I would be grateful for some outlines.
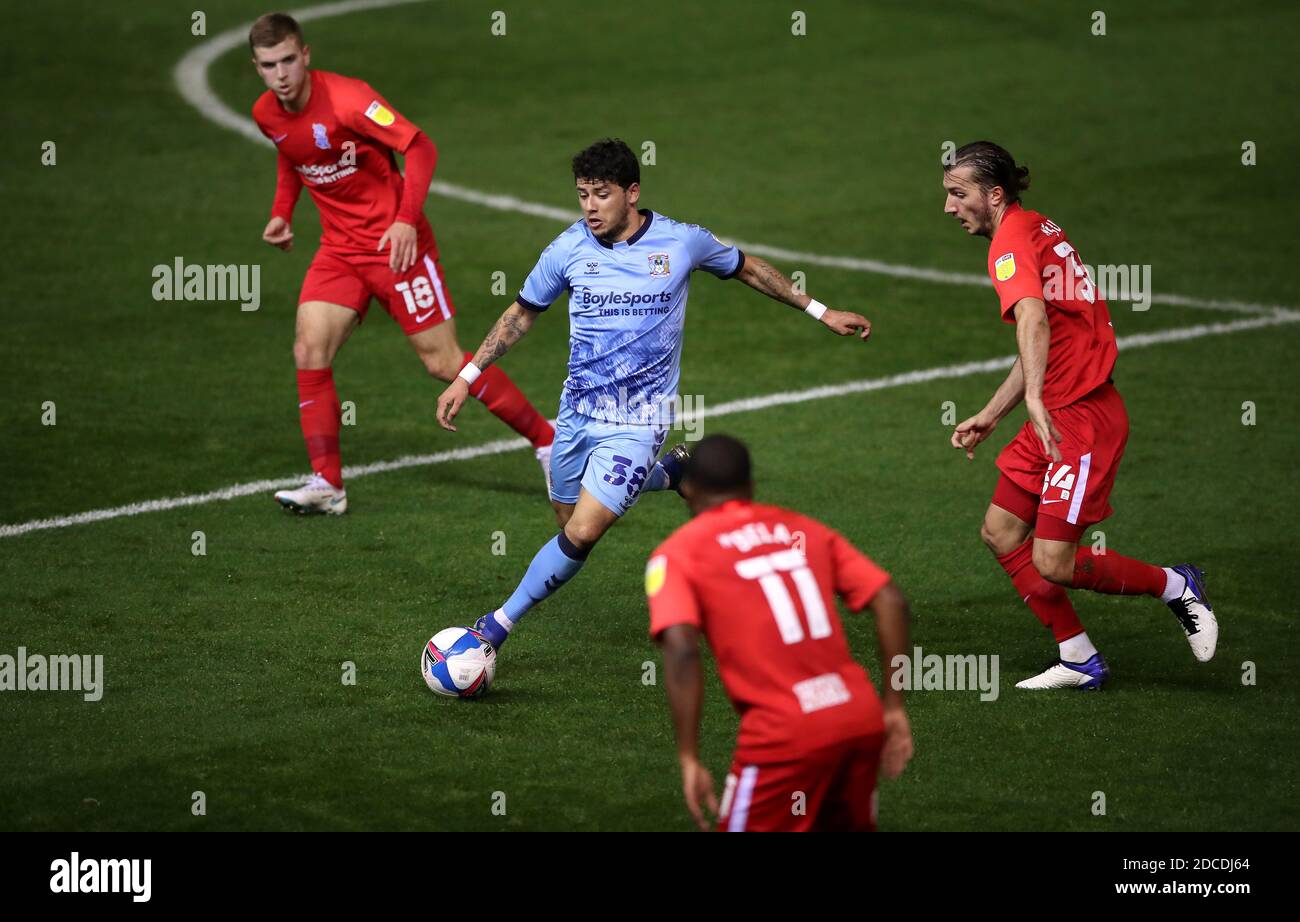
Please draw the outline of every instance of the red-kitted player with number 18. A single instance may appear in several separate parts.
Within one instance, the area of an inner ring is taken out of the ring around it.
[[[277,491],[275,498],[283,507],[302,513],[342,514],[347,509],[339,447],[341,413],[332,373],[334,356],[366,314],[372,298],[380,300],[402,329],[431,376],[450,383],[473,356],[462,352],[455,335],[453,311],[431,226],[422,212],[437,158],[433,142],[363,81],[310,68],[310,51],[295,20],[279,13],[261,16],[248,35],[254,66],[268,88],[253,107],[253,119],[278,150],[278,180],[272,215],[262,235],[266,242],[285,250],[292,248],[291,214],[305,184],[319,211],[323,233],[299,296],[294,347],[301,426],[314,473],[302,489]],[[492,367],[476,381],[473,395],[500,419],[531,442],[545,474],[555,431],[500,368]],[[406,177],[398,171],[395,152],[405,155]]]

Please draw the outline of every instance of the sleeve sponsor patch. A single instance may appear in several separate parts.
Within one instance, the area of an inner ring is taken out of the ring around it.
[[[365,111],[365,115],[374,122],[382,127],[388,127],[394,124],[395,116],[393,112],[389,110],[378,101],[376,100],[371,102]]]
[[[1000,282],[1006,282],[1014,276],[1016,269],[1014,257],[1013,253],[1006,253],[995,260],[995,277]]]
[[[649,560],[645,573],[645,590],[648,597],[653,597],[663,588],[666,578],[667,557],[663,555],[656,555]]]

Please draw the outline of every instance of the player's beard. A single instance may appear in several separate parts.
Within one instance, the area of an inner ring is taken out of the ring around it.
[[[616,225],[611,225],[607,222],[606,227],[603,232],[594,234],[598,239],[606,243],[612,243],[618,240],[628,227],[630,223],[630,218],[627,212],[625,211],[621,222]]]
[[[983,207],[977,214],[973,216],[976,223],[974,230],[977,235],[983,236],[991,238],[994,230],[993,209],[991,205],[986,201]]]

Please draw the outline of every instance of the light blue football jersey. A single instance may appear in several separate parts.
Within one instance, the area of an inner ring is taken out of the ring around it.
[[[678,387],[685,313],[691,272],[701,268],[723,279],[732,277],[745,263],[740,249],[722,243],[704,227],[678,222],[648,210],[640,211],[645,221],[633,236],[612,246],[599,240],[581,219],[564,231],[543,252],[524,284],[517,301],[526,308],[544,312],[565,290],[569,291],[570,357],[561,403],[581,414],[604,422],[643,425],[670,423]]]

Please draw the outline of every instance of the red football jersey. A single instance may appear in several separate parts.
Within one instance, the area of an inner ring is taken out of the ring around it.
[[[991,240],[987,268],[1001,303],[1002,318],[1014,324],[1014,303],[1028,297],[1043,299],[1051,331],[1048,358],[1043,387],[1043,401],[1049,411],[1070,404],[1110,379],[1118,352],[1107,304],[1097,293],[1091,277],[1061,228],[1041,214],[1012,203]]]
[[[837,594],[854,612],[866,606],[890,577],[834,530],[794,511],[745,501],[731,501],[699,515],[671,535],[652,555],[645,570],[652,636],[675,624],[697,625],[714,652],[723,686],[741,717],[736,757],[744,763],[776,762],[849,739],[884,731],[881,704],[865,670],[853,660],[834,604]]]
[[[318,70],[310,70],[311,92],[302,112],[288,112],[269,89],[253,105],[254,121],[279,150],[281,182],[292,181],[291,174],[307,187],[319,211],[322,227],[321,246],[339,252],[374,256],[381,236],[396,219],[404,183],[393,151],[404,152],[420,129],[399,114],[364,81]],[[429,251],[437,259],[432,229],[422,212],[416,222],[419,252]],[[279,207],[275,213],[288,220]]]

